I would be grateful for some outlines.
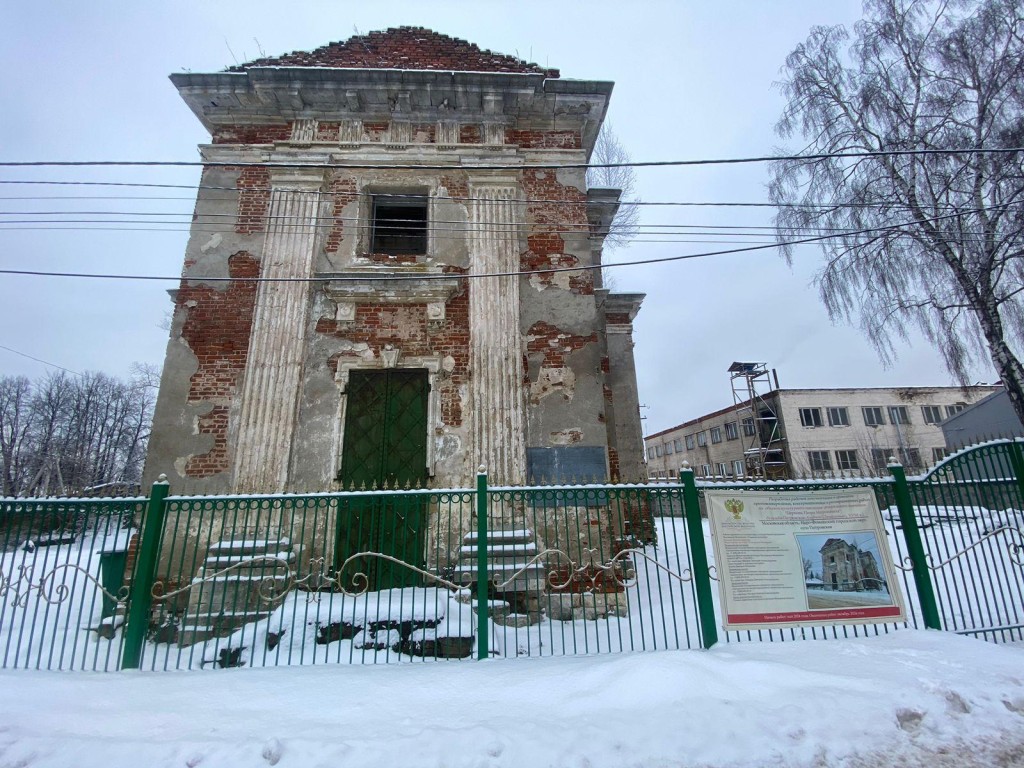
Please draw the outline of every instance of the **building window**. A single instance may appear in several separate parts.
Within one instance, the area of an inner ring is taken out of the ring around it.
[[[718,475],[724,477],[728,475],[728,469],[726,463],[716,463],[716,470]]]
[[[711,464],[703,464],[701,468],[702,470],[702,476],[707,477],[711,477]]]
[[[908,409],[904,406],[890,406],[888,409],[891,423],[895,425],[905,425],[910,423]]]
[[[695,445],[694,442],[694,435],[686,435],[685,438],[685,443],[687,450],[694,450]]]
[[[820,408],[799,408],[801,424],[805,427],[821,427],[823,424]]]
[[[674,448],[676,453],[681,453],[683,450],[683,445],[682,440],[677,438],[673,440]]]
[[[753,417],[749,417],[742,420],[742,426],[744,435],[748,437],[754,436],[756,433],[756,429]]]
[[[941,414],[941,410],[939,406],[921,406],[923,420],[925,424],[939,424],[943,419]]]
[[[848,410],[846,407],[830,407],[827,409],[829,425],[833,427],[838,426],[850,426]]]
[[[426,196],[412,195],[372,195],[372,227],[371,252],[376,254],[399,255],[423,255],[427,253],[428,203]]]
[[[953,405],[947,405],[945,409],[947,418],[957,414],[964,410],[966,408],[966,404],[962,403],[958,403]]]
[[[842,471],[854,471],[859,470],[859,465],[856,450],[837,450],[835,453],[836,456],[837,468]]]
[[[863,407],[862,411],[865,425],[870,426],[881,426],[885,423],[881,407]]]
[[[832,471],[830,454],[826,451],[808,451],[808,458],[809,464],[812,472],[819,472]]]
[[[666,443],[663,449],[665,457],[673,454],[673,448],[672,443]]]
[[[738,438],[738,431],[736,422],[727,422],[725,425],[725,435],[727,440],[734,440]]]
[[[655,452],[657,457],[661,457],[663,452],[662,447],[659,445],[655,447]]]
[[[891,454],[891,450],[888,448],[872,448],[871,450],[872,462],[873,468],[880,471],[886,469],[888,465],[888,460]]]
[[[948,455],[948,450],[944,447],[937,447],[932,449],[932,461],[936,464],[944,460]]]
[[[900,451],[902,461],[905,467],[917,469],[922,467],[920,452],[920,450],[916,448],[904,448]]]
[[[722,442],[722,437],[721,428],[715,427],[710,430],[711,440],[712,444],[717,444]]]
[[[706,432],[701,432],[697,433],[696,437],[697,445],[703,447],[707,445],[707,436]]]
[[[743,460],[734,460],[732,463],[733,468],[733,472],[736,477],[743,477],[745,474],[745,469]]]

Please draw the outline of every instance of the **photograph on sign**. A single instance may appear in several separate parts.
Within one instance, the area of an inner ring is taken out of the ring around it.
[[[778,627],[906,621],[905,609],[875,498],[870,487],[805,491],[780,491],[706,490],[706,494],[725,629],[756,629]]]

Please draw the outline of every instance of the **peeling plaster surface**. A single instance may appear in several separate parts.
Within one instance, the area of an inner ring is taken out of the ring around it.
[[[576,375],[571,367],[561,367],[557,368],[541,367],[536,380],[530,383],[530,403],[538,403],[543,399],[555,393],[561,394],[565,400],[572,400],[575,393]]]

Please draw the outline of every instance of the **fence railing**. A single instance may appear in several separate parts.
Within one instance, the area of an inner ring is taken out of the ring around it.
[[[1024,489],[1021,444],[999,441],[957,453],[926,476],[907,478],[896,464],[887,478],[803,482],[701,483],[686,469],[675,484],[489,487],[484,474],[472,489],[377,491],[300,495],[195,497],[169,495],[167,484],[156,484],[149,499],[0,499],[0,659],[3,667],[51,669],[170,669],[336,663],[421,662],[472,658],[564,655],[709,647],[718,641],[720,609],[707,523],[700,514],[701,494],[709,488],[781,491],[868,484],[875,493],[909,606],[908,624],[837,625],[722,633],[725,642],[782,641],[879,634],[908,626],[946,629],[997,641],[1021,640],[1024,629]]]

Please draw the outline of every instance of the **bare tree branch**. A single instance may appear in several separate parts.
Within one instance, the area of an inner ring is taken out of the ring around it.
[[[897,213],[917,219],[917,224],[898,233],[856,234],[823,243],[826,260],[816,277],[821,297],[832,319],[857,320],[885,364],[893,361],[896,341],[907,338],[907,328],[915,326],[938,348],[951,372],[966,384],[969,364],[986,355],[999,373],[1019,417],[1024,421],[1024,372],[1016,350],[1024,339],[1024,308],[1021,303],[1024,275],[1019,246],[1024,229],[1024,158],[1019,154],[960,153],[777,161],[773,166],[769,192],[778,209],[775,235],[781,244],[799,229],[814,226],[858,231],[884,225]],[[818,27],[787,57],[781,89],[788,101],[775,128],[782,138],[803,137],[806,155],[857,149],[882,152],[908,149],[1013,148],[1024,142],[1024,0],[866,0],[864,19],[855,25],[853,36],[844,27]],[[963,214],[937,220],[938,212]]]

